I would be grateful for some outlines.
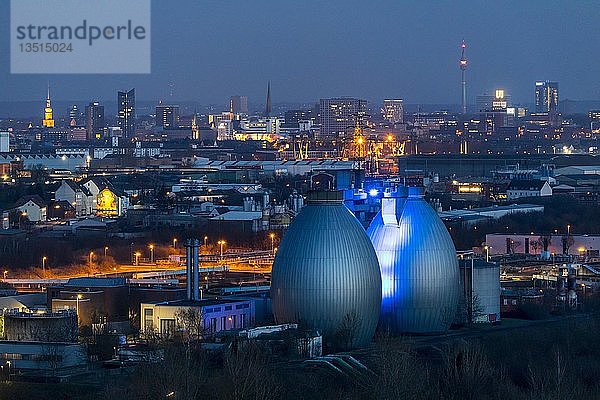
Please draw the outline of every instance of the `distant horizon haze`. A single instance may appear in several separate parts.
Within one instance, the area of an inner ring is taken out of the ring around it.
[[[309,103],[325,97],[352,96],[368,99],[401,98],[408,104],[460,104],[460,42],[466,40],[468,104],[474,104],[476,96],[503,87],[516,104],[531,104],[536,80],[548,80],[560,82],[560,99],[600,100],[600,64],[593,62],[592,56],[600,52],[600,31],[596,28],[600,14],[600,3],[544,1],[490,3],[471,1],[410,2],[386,0],[371,3],[355,0],[324,2],[309,0],[299,3],[258,0],[252,2],[179,0],[167,2],[154,0],[152,4],[152,73],[145,75],[64,75],[58,74],[21,75],[11,74],[7,57],[0,64],[0,101],[9,102],[44,100],[47,84],[50,80],[53,101],[108,101],[116,98],[116,91],[135,87],[139,101],[196,102],[203,104],[223,104],[234,94],[246,95],[253,104],[264,103],[267,85],[270,79],[273,103]],[[9,1],[0,2],[0,54],[9,55]]]

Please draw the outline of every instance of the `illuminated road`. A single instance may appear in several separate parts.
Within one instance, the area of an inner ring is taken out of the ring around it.
[[[222,258],[219,254],[201,255],[199,259],[200,268],[225,267],[229,271],[233,272],[248,273],[261,273],[259,274],[271,273],[272,265],[274,257],[270,251],[257,251],[253,252],[224,253]],[[115,273],[138,273],[168,271],[175,271],[185,269],[185,263],[177,262],[170,262],[167,260],[157,260],[156,264],[141,263],[138,265],[124,264],[117,267]]]

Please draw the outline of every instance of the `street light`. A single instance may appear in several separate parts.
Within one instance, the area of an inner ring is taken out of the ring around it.
[[[134,253],[135,259],[135,265],[138,266],[139,266],[139,258],[141,255],[141,253],[140,252],[136,252]]]
[[[204,236],[204,246],[206,249],[207,245],[208,236]]]
[[[489,250],[490,246],[486,245],[485,244],[484,248],[486,252],[486,262],[489,262]]]
[[[177,239],[178,238],[173,238],[173,248],[176,249]]]
[[[270,236],[271,242],[271,253],[274,254],[274,241],[275,235],[274,233],[270,233],[269,238]]]
[[[92,251],[90,251],[89,256],[89,262],[90,266],[92,265],[93,261],[94,252]]]
[[[27,213],[28,212],[24,211],[19,214],[19,229],[23,228],[22,227],[22,219],[23,217],[27,217]]]
[[[150,251],[150,262],[153,263],[154,263],[154,245],[152,244],[149,245]]]
[[[81,294],[77,294],[76,299],[76,307],[77,321],[79,326],[80,317],[79,319],[79,302],[82,298],[82,296]]]
[[[108,257],[107,256],[107,252],[109,248],[110,247],[106,246],[104,248],[104,258]]]
[[[44,274],[45,272],[45,270],[47,258],[48,257],[44,256],[42,258],[42,267]]]
[[[3,273],[3,279],[6,280],[6,277],[8,273],[8,270],[4,270]]]
[[[225,240],[220,240],[217,242],[220,246],[220,257],[222,261],[223,258],[223,247],[226,243]]]
[[[567,226],[567,231],[569,237],[570,235],[571,226],[569,223]]]

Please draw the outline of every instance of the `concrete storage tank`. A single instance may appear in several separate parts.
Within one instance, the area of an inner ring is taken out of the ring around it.
[[[393,193],[386,193],[382,201],[382,210],[376,216],[367,230],[378,256],[382,278],[382,307],[380,321],[381,325],[393,333],[435,333],[447,331],[456,314],[459,291],[459,274],[455,246],[445,226],[436,213],[424,199],[419,188],[406,188],[402,187]]]
[[[461,289],[465,302],[472,298],[473,304],[473,322],[483,323],[500,321],[500,297],[501,293],[500,276],[500,263],[488,262],[482,259],[465,259],[459,261]],[[468,316],[465,312],[466,321],[463,322],[468,322]]]
[[[325,191],[309,193],[307,204],[293,221],[283,238],[273,264],[271,294],[273,312],[277,323],[299,322],[320,331],[327,343],[340,343],[340,335],[345,337],[344,347],[359,347],[368,344],[372,339],[377,325],[381,303],[381,278],[376,254],[364,229],[356,218],[343,204],[342,192]]]

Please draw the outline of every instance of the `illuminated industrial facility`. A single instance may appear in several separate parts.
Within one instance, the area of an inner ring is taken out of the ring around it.
[[[419,188],[406,188],[402,187],[393,193],[386,193],[382,200],[382,210],[375,218],[367,230],[378,257],[382,276],[382,306],[380,324],[395,333],[433,333],[446,331],[452,322],[457,306],[459,288],[458,267],[455,247],[449,234],[443,223],[428,203],[424,201]]]
[[[362,347],[372,340],[377,324],[381,302],[381,278],[376,254],[363,228],[355,217],[342,203],[342,193],[334,191],[310,193],[308,202],[290,226],[282,241],[273,264],[271,293],[273,312],[276,323],[302,322],[309,327],[321,331],[326,342],[332,343],[343,329],[353,329],[351,343],[346,343],[347,347]]]

